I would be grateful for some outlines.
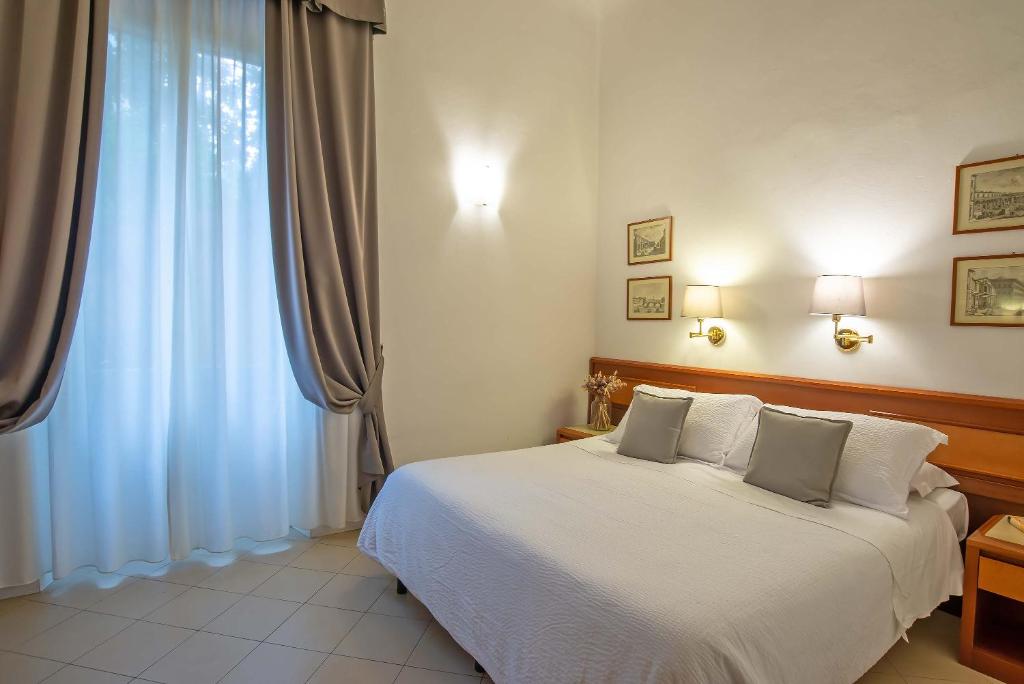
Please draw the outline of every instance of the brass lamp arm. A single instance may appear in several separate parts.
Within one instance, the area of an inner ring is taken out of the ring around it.
[[[689,333],[690,339],[706,337],[712,345],[717,346],[721,344],[725,338],[725,332],[720,326],[711,326],[706,334],[703,331],[703,324],[704,318],[698,316],[698,331]]]
[[[841,314],[833,314],[832,319],[834,323],[834,341],[841,350],[846,352],[856,350],[862,342],[873,344],[873,335],[863,336],[859,335],[855,330],[847,328],[840,329]]]

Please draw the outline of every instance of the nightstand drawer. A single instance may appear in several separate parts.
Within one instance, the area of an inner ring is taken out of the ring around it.
[[[1024,567],[1011,564],[981,556],[978,571],[978,588],[983,589],[1024,603]]]

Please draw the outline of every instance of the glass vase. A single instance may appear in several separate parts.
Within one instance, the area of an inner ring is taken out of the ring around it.
[[[592,429],[600,431],[607,431],[612,428],[610,416],[610,401],[608,395],[596,395],[592,402],[590,409],[590,421],[589,425]]]

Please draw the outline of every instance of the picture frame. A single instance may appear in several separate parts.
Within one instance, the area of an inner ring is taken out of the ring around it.
[[[963,257],[954,257],[953,264],[950,324],[956,326],[1024,327],[1024,254],[1009,254]]]
[[[960,165],[956,167],[955,180],[953,235],[1008,230],[1024,229],[1024,154],[997,159]]]
[[[634,265],[672,261],[673,233],[673,216],[666,216],[627,224],[627,265]]]
[[[648,277],[627,279],[626,306],[626,320],[670,320],[672,316],[672,276],[652,276]]]

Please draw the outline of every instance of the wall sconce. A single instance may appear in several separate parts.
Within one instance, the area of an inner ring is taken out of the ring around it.
[[[500,193],[500,182],[497,171],[492,165],[488,164],[483,166],[479,169],[475,191],[477,205],[483,207],[494,207],[497,203],[497,199]]]
[[[857,350],[862,342],[873,343],[873,335],[861,336],[853,329],[839,327],[842,316],[866,316],[866,309],[861,276],[843,275],[821,275],[816,280],[812,297],[810,313],[814,315],[831,315],[834,325],[834,341],[843,352],[851,352]]]
[[[705,318],[723,318],[719,287],[711,285],[688,285],[685,290],[683,300],[682,317],[696,317],[698,321],[698,331],[688,333],[691,339],[695,338],[706,337],[712,345],[719,346],[725,339],[726,335],[724,330],[718,326],[711,326],[705,334],[703,331],[703,323]]]
[[[489,211],[497,211],[502,199],[505,178],[503,166],[492,162],[484,163],[478,157],[467,155],[463,158],[456,158],[453,169],[453,180],[455,195],[460,208],[477,208]]]

